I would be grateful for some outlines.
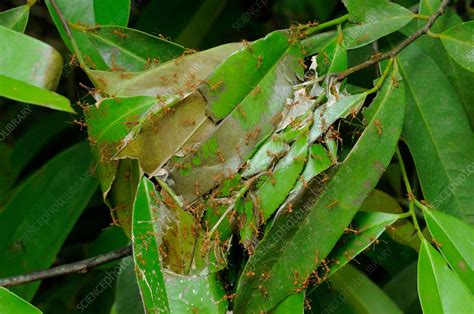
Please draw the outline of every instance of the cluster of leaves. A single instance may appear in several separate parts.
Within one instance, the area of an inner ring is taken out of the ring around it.
[[[402,5],[384,0],[346,0],[336,18],[322,23],[297,24],[251,42],[230,43],[197,52],[159,36],[128,28],[131,1],[97,0],[75,3],[65,0],[45,0],[48,11],[64,43],[72,55],[71,65],[78,64],[92,84],[85,101],[76,106],[56,91],[64,64],[60,53],[47,44],[24,34],[33,0],[23,6],[0,13],[0,39],[7,44],[0,60],[0,97],[79,115],[78,124],[87,127],[88,139],[63,150],[23,181],[18,180],[26,167],[47,142],[63,131],[61,114],[40,121],[16,143],[15,148],[0,146],[8,162],[1,185],[0,276],[16,275],[50,267],[82,212],[94,202],[98,186],[116,227],[105,230],[89,248],[89,256],[110,247],[132,241],[133,259],[105,265],[99,277],[84,286],[92,291],[113,273],[117,280],[114,293],[100,311],[118,313],[201,313],[312,312],[402,312],[422,309],[426,313],[465,312],[473,308],[474,268],[472,225],[474,157],[474,94],[469,85],[474,83],[473,22],[464,22],[444,0],[421,0],[415,13]],[[8,290],[0,289],[0,310],[8,312],[39,312],[19,297],[31,302],[41,283],[35,282]],[[54,309],[54,301],[65,297],[77,311],[91,311],[89,293],[79,295],[73,288],[73,280],[51,295],[40,292],[32,302],[41,308]],[[190,36],[206,10],[217,5],[211,0],[202,3],[188,27],[177,37],[179,42],[195,44],[203,38]],[[353,66],[365,60],[378,60],[370,74],[359,72],[348,78]],[[427,35],[413,38],[404,50],[382,57],[434,21]],[[323,20],[329,18],[337,5],[314,1]],[[413,161],[414,167],[406,169],[404,160]],[[119,264],[119,272],[110,270]]]

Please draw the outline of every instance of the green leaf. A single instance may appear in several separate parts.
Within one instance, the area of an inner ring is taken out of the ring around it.
[[[126,73],[103,71],[91,71],[92,75],[95,79],[98,88],[105,93],[117,97],[145,96],[160,97],[166,97],[172,95],[179,95],[182,99],[194,92],[199,85],[203,83],[210,73],[224,60],[230,55],[242,47],[241,43],[231,43],[212,48],[201,52],[197,52],[189,55],[185,55],[175,60],[171,60],[149,70],[136,73]]]
[[[458,64],[472,72],[474,72],[474,40],[472,37],[474,30],[474,21],[470,21],[452,27],[440,34],[439,35],[444,46],[447,51],[450,55]]]
[[[87,143],[81,143],[67,149],[52,159],[23,183],[4,207],[0,213],[0,250],[1,254],[0,263],[0,277],[20,274],[47,268],[53,263],[58,252],[69,233],[90,199],[97,188],[97,182],[90,174],[91,158]],[[15,287],[11,289],[29,301],[39,286],[39,282]]]
[[[364,202],[359,210],[374,212],[381,212],[397,214],[403,213],[403,210],[398,202],[394,197],[382,191],[375,189]],[[420,245],[420,241],[416,234],[413,224],[407,219],[402,219],[393,224],[393,228],[389,228],[387,232],[394,241],[411,247],[418,252]]]
[[[144,309],[134,269],[134,265],[132,257],[127,257],[122,260],[121,265],[122,270],[119,274],[117,279],[115,293],[115,302],[113,307],[115,310],[115,314],[145,314]]]
[[[0,13],[0,25],[18,32],[24,33],[26,28],[29,16],[30,7],[27,5],[24,5],[17,7]]]
[[[347,49],[353,49],[363,46],[398,30],[411,21],[413,17],[413,13],[409,10],[397,4],[384,0],[343,0],[344,3],[350,14],[350,23],[343,30],[343,43]]]
[[[288,99],[292,94],[292,88],[303,71],[302,65],[298,61],[302,58],[301,47],[298,43],[291,45],[291,34],[285,31],[277,31],[232,55],[215,70],[208,80],[209,84],[201,90],[204,94],[208,103],[208,113],[216,120],[224,119],[214,130],[210,136],[197,147],[195,152],[189,154],[170,167],[171,176],[175,182],[174,190],[183,197],[186,202],[194,200],[199,195],[207,192],[220,182],[215,178],[222,178],[236,173],[241,164],[251,157],[258,146],[262,142],[272,134]],[[198,193],[196,193],[196,182],[198,182]]]
[[[136,97],[104,99],[99,103],[94,106],[90,106],[85,109],[85,116],[89,134],[92,142],[109,153],[103,157],[112,158],[124,145],[123,140],[128,136],[133,137],[137,126],[141,124],[146,117],[147,112],[156,105],[158,101],[155,97],[141,96]]]
[[[107,194],[113,181],[117,165],[117,161],[110,161],[111,157],[138,159],[144,172],[154,174],[174,154],[181,150],[188,149],[209,134],[214,125],[210,119],[205,115],[206,105],[204,98],[196,89],[212,70],[230,54],[239,48],[240,44],[228,44],[187,56],[177,60],[167,62],[153,69],[138,73],[131,79],[127,79],[114,72],[93,71],[94,78],[106,85],[98,87],[106,92],[120,96],[149,95],[150,97],[138,96],[126,101],[127,106],[119,105],[120,100],[108,100],[106,104],[102,103],[98,109],[85,116],[96,126],[97,132],[91,132],[93,140],[97,135],[106,132],[113,136],[113,140],[108,143],[100,144],[93,150],[95,158],[105,154],[104,163],[100,164],[98,171],[104,194]],[[144,105],[138,107],[134,105],[135,100],[139,100]],[[126,125],[118,126],[114,119],[119,119]],[[102,115],[107,116],[108,123],[103,124]],[[158,102],[154,107],[151,103]]]
[[[129,18],[130,8],[130,0],[60,0],[56,0],[57,6],[68,22],[85,27],[92,27],[99,25],[127,26]],[[72,27],[72,35],[86,60],[87,66],[94,69],[105,70],[109,69],[107,65],[91,43],[86,34]],[[46,0],[46,4],[53,20],[64,42],[71,52],[74,53],[71,42],[57,14],[52,5],[50,0]]]
[[[327,32],[316,34],[302,40],[301,42],[304,52],[304,56],[307,57],[312,56],[318,53],[330,42],[334,39],[337,35],[335,31],[329,31],[331,32]]]
[[[92,257],[97,256],[101,254],[107,253],[114,250],[120,249],[128,245],[130,240],[121,228],[117,226],[111,226],[101,231],[94,241],[87,246],[86,251],[86,257]],[[95,268],[95,270],[108,270],[121,263],[117,261],[115,262],[110,262],[102,265]]]
[[[54,92],[49,91],[13,78],[0,74],[0,96],[21,102],[40,106],[56,110],[73,113],[75,112],[67,98]]]
[[[154,212],[153,220],[154,233],[144,231],[146,235],[154,235],[157,245],[157,250],[162,254],[162,264],[164,269],[167,269],[179,274],[200,273],[203,267],[208,266],[203,264],[199,253],[207,253],[205,252],[198,252],[196,248],[199,244],[197,240],[200,230],[197,226],[194,218],[192,214],[184,210],[168,192],[169,188],[166,185],[166,190],[161,192],[160,197],[153,188],[152,183],[143,179],[141,180],[147,182],[148,194],[145,194],[143,186],[141,191],[137,192],[135,200],[135,206],[145,206],[147,201],[151,211]],[[146,266],[146,258],[140,258],[141,262]],[[143,198],[148,195],[149,199]],[[117,192],[113,190],[113,195]],[[134,195],[126,196],[128,198]],[[165,185],[162,181],[160,184]],[[145,249],[149,249],[144,245]]]
[[[305,166],[300,178],[291,192],[292,194],[294,193],[319,174],[328,169],[333,163],[328,153],[322,145],[318,144],[314,144],[310,146],[309,151],[308,161]]]
[[[8,159],[8,164],[2,164],[4,174],[0,177],[8,183],[0,188],[0,204],[8,197],[7,192],[14,184],[23,170],[28,166],[47,144],[62,131],[70,125],[64,122],[68,120],[67,114],[55,112],[30,125],[28,129],[21,135],[15,143],[10,153],[2,152],[0,155]],[[20,117],[24,118],[33,112],[30,107],[24,107],[19,111]],[[41,134],[40,138],[37,134]]]
[[[232,55],[228,58],[219,66],[215,70],[208,79],[208,85],[201,89],[209,103],[209,113],[215,121],[221,120],[231,113],[241,102],[250,96],[249,94],[258,87],[263,89],[272,87],[272,85],[266,86],[263,84],[269,84],[277,79],[279,69],[283,64],[288,63],[293,66],[298,62],[299,53],[294,49],[299,47],[292,44],[290,34],[284,31],[276,31],[269,34],[264,38],[257,40],[247,47]],[[301,75],[301,70],[296,74]]]
[[[308,153],[308,140],[307,136],[301,136],[293,144],[287,155],[280,160],[274,168],[272,176],[265,178],[261,186],[255,191],[254,196],[257,200],[258,206],[251,211],[247,211],[248,214],[240,231],[242,242],[246,242],[251,241],[254,236],[253,231],[266,221],[278,208],[284,201],[294,186],[304,168]],[[259,221],[261,217],[264,221]]]
[[[356,231],[357,233],[349,231],[347,235],[343,236],[340,241],[341,245],[335,247],[327,257],[329,272],[321,274],[326,277],[330,277],[372,244],[377,241],[378,237],[399,218],[399,215],[384,213],[380,213],[358,212],[351,224],[351,229]]]
[[[41,311],[5,288],[0,286],[0,312],[5,313],[12,313],[27,314],[42,313]]]
[[[314,1],[308,1],[307,3],[311,6],[313,11],[312,13],[315,14],[318,21],[327,21],[331,16],[331,15],[334,11],[338,3],[338,1],[332,0],[326,1],[328,0],[316,0]]]
[[[131,97],[129,98],[120,98],[106,99],[101,101],[99,105],[87,107],[84,112],[88,128],[89,138],[92,145],[92,153],[98,165],[97,171],[104,197],[106,197],[114,180],[118,165],[118,160],[112,160],[116,153],[126,145],[126,140],[133,138],[135,134],[145,119],[148,113],[157,103],[156,97]]]
[[[340,72],[346,69],[348,62],[347,57],[347,53],[346,49],[342,46],[343,36],[342,32],[337,35],[323,47],[319,52],[317,56],[317,60],[318,66],[317,71],[320,76],[330,73]]]
[[[184,47],[163,39],[148,34],[140,31],[124,27],[114,26],[101,26],[97,28],[86,29],[85,33],[89,39],[93,47],[95,48],[109,68],[118,71],[142,71],[180,56],[184,51]]]
[[[192,18],[188,22],[186,26],[176,38],[176,42],[188,47],[198,48],[205,37],[209,32],[213,24],[227,4],[227,0],[206,0],[201,2],[200,6],[195,12]]]
[[[427,36],[422,36],[412,44],[420,47],[424,52],[428,56],[436,63],[447,77],[449,81],[453,86],[469,117],[471,125],[471,129],[474,129],[474,106],[472,106],[472,99],[474,99],[474,89],[470,88],[471,83],[474,79],[474,73],[462,67],[450,57],[440,40]],[[457,15],[455,11],[448,8],[444,15],[439,17],[431,29],[432,31],[440,33],[452,26],[462,23],[462,19]],[[432,16],[440,5],[441,0],[421,0],[419,14]],[[406,36],[409,36],[426,22],[422,21],[417,22],[413,21],[400,31]]]
[[[199,92],[195,92],[178,103],[179,99],[175,98],[170,99],[171,104],[167,106],[159,105],[146,120],[143,124],[139,125],[140,129],[134,138],[130,137],[124,141],[123,148],[117,155],[118,158],[131,158],[140,160],[140,165],[144,172],[154,175],[170,158],[176,154],[184,154],[192,150],[194,145],[205,139],[214,128],[214,123],[210,120],[206,114],[206,100]]]
[[[469,313],[474,307],[474,303],[472,295],[469,290],[450,268],[441,255],[425,240],[422,241],[418,264],[418,288],[419,296],[424,313]]]
[[[131,235],[132,225],[132,218],[133,206],[138,186],[142,175],[139,169],[139,167],[137,160],[125,159],[119,161],[116,175],[113,177],[115,178],[111,186],[110,193],[105,195],[104,199],[111,209],[112,217],[116,223],[122,227],[125,233],[129,236]]]
[[[446,260],[451,267],[456,273],[465,283],[472,293],[474,290],[474,257],[472,248],[474,236],[474,230],[471,226],[456,218],[438,211],[424,209],[423,213],[430,232]]]
[[[406,313],[412,312],[415,307],[420,310],[415,312],[421,312],[421,306],[419,302],[417,287],[417,261],[414,261],[408,265],[394,276],[383,287],[383,289],[388,296],[392,298],[397,305]]]
[[[246,167],[241,176],[245,178],[251,177],[263,171],[266,171],[271,165],[274,160],[279,156],[286,155],[289,149],[289,145],[284,141],[280,139],[270,138],[271,139],[261,146],[252,158],[248,162]]]
[[[166,218],[163,212],[159,211],[159,198],[152,182],[143,177],[139,184],[133,210],[132,234],[133,250],[135,269],[143,303],[147,313],[170,313],[164,281],[161,268],[159,249],[161,242],[161,237],[164,231],[162,230],[163,222]]]
[[[277,217],[272,226],[259,244],[243,270],[244,274],[255,272],[255,276],[241,276],[238,286],[235,308],[242,312],[254,309],[268,310],[280,302],[303,283],[295,284],[289,280],[296,273],[304,280],[335,245],[363,201],[372,190],[391,159],[400,133],[404,111],[403,87],[397,82],[397,73],[395,69],[384,83],[382,89],[372,105],[378,109],[367,127],[350,153],[340,167],[336,169],[331,179],[322,188],[317,178],[309,182],[308,187],[300,190],[292,204],[294,213]],[[268,273],[270,278],[265,281],[261,279],[262,273]],[[380,135],[376,124],[381,125],[384,131]]]
[[[332,277],[330,281],[332,288],[343,293],[346,302],[354,309],[356,313],[403,313],[388,295],[361,272],[351,265],[347,265],[335,274]]]
[[[168,297],[169,309],[171,313],[225,313],[227,306],[227,301],[224,300],[224,291],[215,274],[207,276],[188,276],[178,275],[169,271],[164,271],[166,289]],[[123,262],[123,269],[118,278],[116,293],[115,304],[116,314],[140,314],[144,313],[136,278],[133,269],[133,264],[130,259],[130,262]]]
[[[303,290],[302,292],[295,294],[292,295],[288,297],[274,308],[270,313],[273,314],[294,314],[298,313],[302,314],[304,313],[305,305],[305,293]]]
[[[195,276],[183,276],[171,273],[166,273],[165,278],[166,288],[169,296],[170,312],[175,313],[191,314],[196,313],[207,313],[211,314],[218,313],[226,313],[228,303],[224,298],[225,292],[215,274],[211,274],[207,276],[193,275]]]
[[[472,171],[472,157],[474,153],[474,136],[461,103],[454,89],[438,66],[416,46],[410,44],[397,58],[406,89],[407,111],[403,133],[411,153],[413,157],[425,199],[436,208],[461,218],[468,222],[472,219],[474,204],[471,196],[474,188],[474,181],[466,178]]]
[[[52,47],[36,39],[2,26],[0,26],[0,41],[9,45],[3,45],[2,54],[0,61],[0,75],[8,77],[41,88],[55,90],[58,84],[62,70],[63,62],[61,55]],[[15,96],[21,98],[27,98],[27,95]],[[19,56],[21,56],[21,62],[16,62]],[[13,85],[7,82],[0,85],[8,84]],[[5,91],[9,88],[1,88]]]

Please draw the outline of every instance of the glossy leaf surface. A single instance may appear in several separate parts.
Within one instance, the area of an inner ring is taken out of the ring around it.
[[[419,296],[424,313],[458,313],[469,312],[474,306],[474,301],[471,292],[449,267],[441,255],[425,240],[422,241],[418,264],[418,288]]]
[[[11,313],[30,314],[34,314],[43,313],[39,310],[7,289],[3,287],[0,287],[0,312],[5,313]]]
[[[164,231],[160,229],[163,225],[161,222],[167,217],[162,217],[165,213],[159,210],[158,202],[159,197],[152,182],[143,177],[139,185],[133,209],[132,236],[135,269],[143,303],[147,313],[169,313],[169,308],[166,290],[162,273],[159,250],[162,235]]]
[[[52,47],[36,39],[2,26],[0,26],[0,42],[9,43],[2,48],[2,58],[0,58],[0,75],[2,75],[38,87],[52,90],[56,89],[61,73],[63,62],[61,55]],[[21,55],[21,63],[13,62]]]
[[[344,38],[343,43],[348,49],[352,49],[360,47],[372,42],[379,38],[394,32],[401,28],[411,21],[413,17],[413,13],[407,9],[397,4],[384,0],[343,0],[344,3],[350,14],[350,23],[344,28],[343,33]]]
[[[474,32],[474,21],[470,21],[452,27],[440,34],[439,35],[443,44],[445,48],[453,59],[459,64],[471,72],[474,72],[474,39],[471,37]]]
[[[474,290],[474,274],[473,276],[474,260],[473,244],[474,238],[474,230],[471,226],[456,218],[442,212],[431,210],[423,210],[424,216],[431,234],[438,245],[441,252],[451,267],[456,273],[465,283],[472,293]]]
[[[38,87],[10,77],[0,74],[0,96],[21,102],[40,106],[56,110],[73,113],[75,112],[67,98],[54,92],[44,89]]]

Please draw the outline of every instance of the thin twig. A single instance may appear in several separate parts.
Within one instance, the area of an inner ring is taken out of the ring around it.
[[[441,16],[446,8],[450,0],[443,0],[440,6],[436,12],[431,16],[426,24],[416,32],[406,39],[393,49],[387,52],[374,56],[370,59],[358,65],[352,67],[342,72],[337,75],[337,79],[341,80],[345,78],[349,75],[360,70],[367,68],[382,61],[386,59],[395,57],[405,48],[421,36],[427,33],[435,22],[439,16]]]
[[[132,246],[128,246],[123,248],[119,249],[84,260],[62,265],[45,270],[18,275],[0,279],[0,286],[6,287],[19,285],[32,282],[39,280],[60,276],[73,273],[82,273],[86,272],[90,269],[115,260],[128,256],[132,254]]]
[[[408,212],[412,218],[415,230],[416,230],[417,234],[421,241],[424,239],[424,236],[419,225],[416,215],[415,210],[415,203],[414,205],[415,196],[411,187],[408,177],[406,169],[400,150],[398,146],[397,145],[396,151],[396,155],[399,162],[403,180],[408,194],[409,207],[409,211]]]

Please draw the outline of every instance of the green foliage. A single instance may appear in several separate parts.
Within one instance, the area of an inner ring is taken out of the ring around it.
[[[29,14],[29,5],[23,5],[0,13],[0,25],[13,30],[24,33],[27,25]]]
[[[21,6],[0,3],[0,97],[0,287],[0,300],[0,312],[11,313],[182,313],[422,313],[466,313],[474,307],[473,209],[474,173],[474,77],[472,8],[461,9],[464,2],[433,0],[254,1],[248,2],[205,0],[196,3],[118,0],[46,0],[44,4],[31,0]],[[103,254],[93,270],[83,264],[84,273],[18,283],[17,275],[36,276],[29,273]],[[132,255],[105,262],[117,249],[131,243]]]
[[[5,313],[22,313],[27,314],[32,313],[42,313],[42,312],[27,302],[5,288],[0,287],[0,310]]]

